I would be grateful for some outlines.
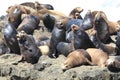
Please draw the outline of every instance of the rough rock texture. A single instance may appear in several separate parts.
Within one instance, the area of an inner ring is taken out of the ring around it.
[[[64,71],[61,69],[61,65],[65,59],[66,58],[62,55],[61,55],[57,58],[56,59],[52,59],[47,56],[44,55],[40,57],[39,61],[38,63],[33,65],[26,62],[22,62],[18,63],[18,62],[21,58],[21,56],[13,54],[5,54],[1,56],[0,57],[0,80],[120,80],[120,71],[119,73],[115,73],[111,72],[106,68],[100,68],[97,66],[84,66],[86,65],[75,67],[76,68],[72,68],[68,70]]]

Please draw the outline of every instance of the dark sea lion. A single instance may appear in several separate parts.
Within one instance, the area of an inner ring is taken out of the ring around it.
[[[90,34],[90,38],[92,42],[93,42],[97,49],[98,48],[102,50],[108,54],[109,55],[116,55],[117,53],[116,54],[117,50],[116,52],[116,47],[112,46],[108,44],[103,44],[105,43],[101,42],[99,38],[98,39],[97,31],[93,29],[91,33]]]
[[[55,17],[51,16],[51,15],[47,13],[43,15],[43,23],[50,33],[51,32],[52,32],[53,29],[55,24],[55,19],[56,21]]]
[[[100,67],[105,67],[106,65],[106,61],[107,61],[109,57],[106,52],[102,51],[102,50],[94,48],[89,48],[86,50],[91,57],[91,62],[94,64],[99,66]]]
[[[38,27],[40,21],[38,17],[34,15],[29,15],[25,17],[19,26],[18,25],[17,31],[22,31],[22,30],[26,32],[28,34],[33,34],[34,30],[39,28]]]
[[[57,49],[58,53],[63,54],[66,58],[69,54],[69,53],[75,50],[74,45],[74,41],[73,39],[70,43],[66,42],[59,42],[57,45]]]
[[[5,41],[7,45],[13,53],[18,54],[20,54],[20,50],[18,42],[16,37],[17,33],[17,32],[14,25],[8,21],[7,21],[3,27],[3,33]]]
[[[86,49],[91,47],[91,48],[95,47],[93,43],[91,41],[87,33],[78,26],[73,24],[71,27],[72,27],[72,34],[71,32],[70,36],[68,32],[66,36],[67,38],[67,40],[71,41],[70,38],[71,40],[73,36],[74,37],[74,41],[75,39],[74,44],[75,49]]]
[[[65,26],[60,22],[62,21],[57,21],[54,26],[51,37],[50,42],[50,55],[48,56],[53,57],[53,55],[56,57],[58,57],[59,54],[57,52],[56,47],[59,42],[64,42],[65,40]]]
[[[104,43],[106,43],[110,36],[109,32],[109,28],[107,22],[106,21],[101,14],[102,13],[97,13],[94,20],[94,24],[95,26],[94,27],[96,31],[97,29],[98,38]]]
[[[88,10],[88,11],[85,15],[81,26],[84,30],[88,30],[88,29],[92,28],[94,23],[92,22],[94,22],[94,18],[90,10]]]
[[[38,62],[40,56],[42,55],[39,49],[35,43],[35,41],[32,35],[29,35],[27,34],[23,31],[22,31],[17,34],[17,38],[19,42],[21,54],[23,58],[22,59],[21,61],[24,60],[28,62],[29,63],[34,64]]]
[[[65,70],[72,68],[76,66],[87,65],[89,64],[92,65],[91,60],[91,59],[90,55],[87,53],[88,52],[83,49],[78,49],[70,53],[67,57],[67,58],[62,65],[62,69]]]
[[[66,31],[72,30],[71,27],[71,25],[75,24],[76,25],[83,29],[81,26],[83,22],[83,20],[81,19],[71,19],[67,22],[66,27]]]

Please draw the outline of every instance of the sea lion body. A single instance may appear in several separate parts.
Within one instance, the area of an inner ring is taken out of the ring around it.
[[[93,48],[89,48],[86,50],[91,57],[91,59],[92,63],[101,67],[105,67],[106,63],[106,62],[109,57],[110,56],[106,55],[108,54],[99,49]]]
[[[35,43],[35,41],[32,35],[30,35],[26,34],[23,30],[21,33],[20,31],[17,35],[17,38],[19,42],[21,52],[23,52],[21,54],[23,58],[23,60],[27,61],[29,63],[34,64],[38,62],[40,56],[42,55],[39,49]]]
[[[76,66],[80,65],[93,64],[89,61],[91,61],[91,58],[89,54],[83,49],[78,49],[74,51],[69,54],[66,59],[62,65],[62,69],[65,70],[69,69]]]
[[[22,30],[26,32],[28,34],[33,34],[34,30],[38,28],[39,20],[40,19],[36,16],[33,15],[29,15],[25,17],[20,25],[18,26],[17,31],[22,31]]]
[[[14,25],[8,21],[7,21],[3,27],[3,32],[5,41],[7,45],[13,53],[18,54],[20,54],[20,48],[16,37],[17,33],[17,32]]]
[[[52,35],[50,41],[50,56],[51,58],[53,54],[54,55],[58,56],[57,52],[56,47],[58,43],[63,41],[64,43],[65,39],[65,31],[64,26],[59,20],[55,25],[53,31],[52,30]]]

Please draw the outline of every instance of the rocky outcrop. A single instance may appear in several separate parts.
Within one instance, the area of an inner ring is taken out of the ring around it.
[[[65,59],[66,58],[62,55],[61,55],[57,58],[56,59],[52,59],[47,56],[41,56],[38,63],[33,65],[29,63],[25,62],[19,62],[19,63],[17,62],[21,60],[21,56],[20,55],[10,54],[5,54],[0,56],[0,80],[120,80],[120,71],[119,73],[115,73],[111,72],[106,68],[101,68],[97,66],[84,66],[86,65],[75,67],[76,68],[72,68],[68,70],[64,71],[61,69],[61,65]]]

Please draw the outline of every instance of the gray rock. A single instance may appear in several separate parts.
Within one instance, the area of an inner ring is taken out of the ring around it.
[[[33,65],[29,63],[25,62],[20,62],[18,63],[18,62],[21,58],[21,56],[20,55],[12,54],[5,54],[1,56],[0,57],[0,80],[120,80],[120,72],[116,73],[111,72],[105,67],[106,68],[101,68],[97,66],[85,66],[85,65],[72,68],[68,70],[64,71],[61,69],[61,65],[64,61],[67,58],[62,55],[61,55],[56,59],[52,59],[47,56],[41,56],[38,63]],[[14,63],[17,63],[16,65],[12,64]]]

